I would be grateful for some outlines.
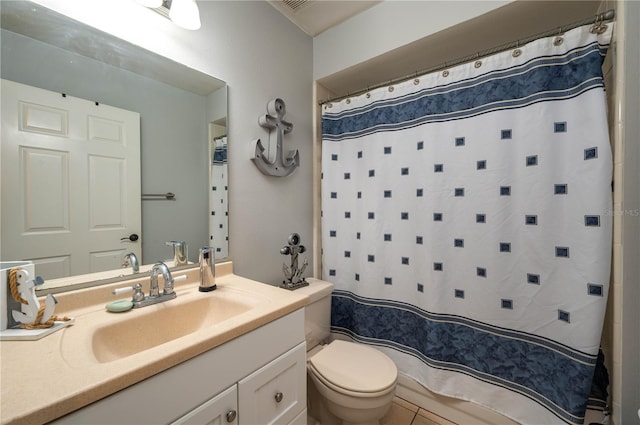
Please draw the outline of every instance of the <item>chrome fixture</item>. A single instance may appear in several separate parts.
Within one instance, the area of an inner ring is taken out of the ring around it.
[[[137,257],[134,252],[128,252],[130,253],[125,253],[123,257],[122,266],[124,268],[128,267],[132,267],[132,270],[134,274],[139,273],[139,263]]]
[[[136,0],[139,4],[152,9],[162,15],[172,20],[177,25],[185,29],[192,30],[196,30],[201,27],[201,23],[199,11],[197,4],[195,0]]]
[[[163,276],[164,282],[163,295],[169,295],[173,294],[175,298],[174,287],[173,288],[174,282],[169,269],[164,262],[157,262],[151,270],[150,279],[150,284],[149,297],[156,297],[160,295],[159,293],[158,276],[160,272]]]
[[[176,197],[175,193],[171,192],[166,192],[168,193],[160,194],[143,194],[141,195],[141,199],[145,201],[148,200],[168,200],[175,201]]]
[[[114,289],[112,292],[115,296],[127,292],[133,291],[132,303],[134,308],[139,308],[167,301],[176,298],[174,290],[174,281],[186,279],[186,275],[173,279],[168,268],[164,262],[159,262],[153,265],[150,275],[150,282],[149,295],[145,297],[141,283],[137,283],[133,286]],[[160,294],[158,280],[158,274],[162,274],[164,281],[164,285],[162,294]]]
[[[215,278],[214,251],[214,247],[204,247],[199,249],[200,278],[200,282],[199,291],[204,292],[209,292],[216,289]]]
[[[300,245],[300,236],[296,233],[292,233],[288,239],[288,245],[281,248],[280,253],[283,255],[291,255],[291,262],[289,268],[283,263],[283,272],[286,279],[280,287],[291,290],[300,288],[308,285],[308,283],[302,275],[308,265],[308,261],[306,257],[301,268],[298,267],[298,255],[306,251],[305,245]]]
[[[172,246],[174,253],[174,266],[180,266],[188,264],[187,243],[184,241],[170,241],[165,243],[168,246]]]

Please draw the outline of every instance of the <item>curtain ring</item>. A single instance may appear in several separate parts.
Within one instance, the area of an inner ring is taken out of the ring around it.
[[[557,36],[554,40],[553,42],[554,46],[559,46],[563,44],[563,37],[559,36]]]
[[[598,14],[593,25],[590,29],[590,33],[599,35],[603,33],[607,30],[607,26],[604,22],[604,18],[602,14]]]
[[[390,80],[388,84],[388,87],[387,88],[389,92],[393,92],[394,90],[394,88],[392,84],[393,84],[393,80]]]
[[[513,50],[512,55],[515,58],[519,57],[522,53],[521,49],[517,48]]]
[[[604,33],[607,29],[608,28],[606,24],[601,23],[596,26],[592,27],[590,31],[591,33],[599,35]]]
[[[442,73],[443,78],[444,77],[448,77],[450,73],[449,70],[445,69],[444,69]],[[445,61],[442,66],[442,68],[447,68],[447,62]]]
[[[474,65],[475,68],[480,68],[482,65],[482,61],[478,60],[477,60]]]

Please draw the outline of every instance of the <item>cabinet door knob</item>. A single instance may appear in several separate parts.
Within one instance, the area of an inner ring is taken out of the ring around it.
[[[275,400],[278,404],[279,403],[283,400],[283,393],[281,392],[277,392],[275,395]]]
[[[227,422],[231,423],[232,422],[236,419],[237,413],[235,410],[231,410],[227,412],[226,417]]]

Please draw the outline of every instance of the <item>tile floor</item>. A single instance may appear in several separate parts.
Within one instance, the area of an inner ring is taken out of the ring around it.
[[[381,421],[381,425],[457,425],[457,424],[419,407],[403,399],[396,396],[390,410]]]

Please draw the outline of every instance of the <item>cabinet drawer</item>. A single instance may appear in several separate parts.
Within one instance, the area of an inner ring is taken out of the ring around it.
[[[212,425],[238,425],[237,391],[237,387],[234,383],[234,385],[218,395],[207,401],[195,409],[175,421],[170,425],[199,425],[203,424]]]
[[[293,421],[306,407],[306,342],[299,345],[245,378],[238,383],[240,417],[239,418],[239,425],[272,424],[287,424]]]

